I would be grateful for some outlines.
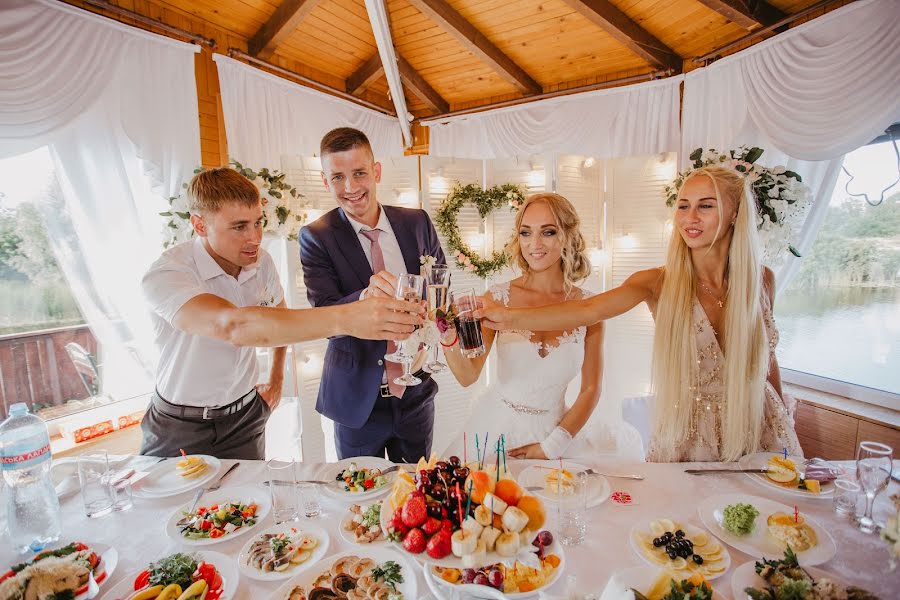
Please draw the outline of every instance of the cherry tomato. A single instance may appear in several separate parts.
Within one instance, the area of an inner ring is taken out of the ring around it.
[[[134,590],[139,590],[145,587],[149,584],[150,570],[143,570],[137,577],[134,582]]]
[[[216,528],[214,528],[210,530],[209,538],[218,538],[224,535],[224,531],[220,529]]]
[[[372,479],[366,479],[363,484],[364,488],[364,489],[368,490],[374,487],[374,480]]]
[[[208,530],[212,529],[212,522],[206,519],[205,519],[201,522],[200,529],[203,530]]]

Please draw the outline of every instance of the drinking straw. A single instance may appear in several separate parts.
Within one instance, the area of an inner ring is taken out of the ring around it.
[[[499,438],[496,444],[496,476],[495,485],[499,482],[500,464],[500,443]]]
[[[500,438],[502,451],[503,455],[503,464],[504,472],[508,472],[506,460],[505,437],[502,433]]]
[[[477,431],[475,435],[476,451],[476,464],[480,464],[480,458],[481,460],[480,451],[478,434]]]
[[[457,480],[456,484],[457,498],[458,508],[460,520],[460,527],[462,524],[464,519],[463,518],[462,507],[459,482]]]
[[[473,481],[470,479],[469,483],[467,499],[465,516],[468,516],[471,503],[471,496],[473,484]]]
[[[479,467],[479,469],[483,469],[484,461],[486,460],[486,456],[488,445],[488,438],[489,432],[484,433],[484,450]]]

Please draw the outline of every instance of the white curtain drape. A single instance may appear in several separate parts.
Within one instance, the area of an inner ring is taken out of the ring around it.
[[[833,190],[844,154],[874,139],[900,117],[900,96],[897,92],[900,70],[900,5],[894,0],[865,0],[847,6],[713,64],[685,75],[681,156],[682,168],[689,163],[688,155],[697,147],[727,150],[742,146],[757,146],[766,150],[760,162],[768,166],[782,165],[800,174],[813,193],[813,207],[799,235],[798,248],[802,253],[809,250],[817,234]],[[775,274],[779,289],[784,289],[802,260],[789,256]]]
[[[604,158],[656,154],[678,150],[679,136],[679,99],[682,76],[662,80],[545,100],[441,120],[423,121],[430,129],[430,155],[476,159],[489,159],[550,153],[584,155]]]
[[[141,276],[161,251],[161,218],[157,213],[168,206],[164,198],[175,195],[200,161],[198,108],[194,72],[194,46],[139,31],[61,3],[44,0],[13,0],[0,6],[0,158],[47,146],[53,159],[58,185],[42,208],[55,253],[82,312],[104,351],[105,390],[118,398],[133,392],[138,379],[145,389],[155,353],[149,321],[140,287]]]
[[[397,119],[268,74],[218,53],[214,58],[218,68],[226,133],[231,157],[254,168],[279,168],[282,155],[314,156],[319,154],[319,146],[322,136],[334,127],[347,126],[356,128],[367,134],[377,158],[403,155],[403,143]]]

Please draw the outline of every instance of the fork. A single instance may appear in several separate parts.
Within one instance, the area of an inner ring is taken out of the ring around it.
[[[241,464],[239,463],[235,463],[221,476],[218,479],[214,484],[208,487],[200,489],[195,496],[190,509],[189,508],[188,514],[193,514],[203,494],[207,492],[218,490],[221,486],[223,480],[235,469]]]
[[[591,468],[587,468],[584,472],[589,475],[594,475],[617,478],[622,478],[636,480],[642,480],[645,478],[641,475],[635,474],[623,474],[601,473],[596,471]]]

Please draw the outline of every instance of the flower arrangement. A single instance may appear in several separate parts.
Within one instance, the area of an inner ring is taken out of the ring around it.
[[[880,533],[881,538],[889,543],[890,562],[891,570],[896,569],[897,563],[900,558],[900,494],[895,494],[890,497],[894,504],[894,511],[892,516],[888,517],[885,524]]]
[[[679,191],[688,175],[695,169],[711,165],[720,165],[733,168],[747,177],[756,203],[758,219],[757,224],[763,250],[764,262],[772,266],[782,263],[785,249],[798,258],[800,254],[793,244],[793,239],[803,222],[811,203],[810,189],[803,184],[800,175],[781,166],[766,167],[756,163],[765,151],[757,147],[742,147],[722,154],[714,149],[697,148],[688,156],[693,162],[692,167],[678,174],[674,182],[665,188],[666,202],[669,207],[674,205]]]
[[[257,172],[232,159],[229,165],[255,184],[259,188],[263,211],[263,232],[292,240],[298,239],[299,232],[306,220],[306,213],[300,210],[306,203],[302,194],[293,186],[285,182],[286,174],[277,170],[261,169]],[[192,239],[195,230],[191,224],[186,193],[188,185],[184,183],[180,196],[169,198],[170,209],[159,214],[167,219],[164,228],[164,248]],[[203,168],[194,169],[195,174],[202,172]]]
[[[483,258],[467,244],[463,241],[458,227],[457,216],[461,208],[466,204],[475,204],[482,219],[496,210],[508,205],[510,210],[517,210],[524,203],[525,195],[519,186],[512,184],[505,184],[492,187],[486,190],[475,184],[462,185],[457,183],[442,203],[435,216],[436,226],[445,237],[450,255],[454,257],[459,267],[475,274],[484,279],[499,271],[508,264],[509,259],[504,251],[496,251],[488,258]]]

